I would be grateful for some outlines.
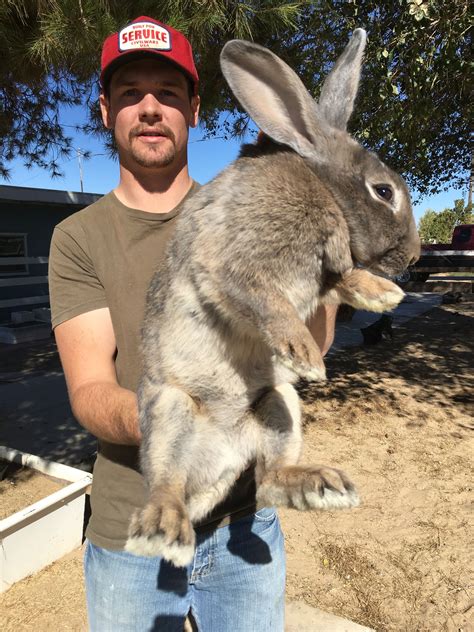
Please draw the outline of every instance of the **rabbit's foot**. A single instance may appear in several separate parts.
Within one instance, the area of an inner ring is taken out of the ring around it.
[[[405,293],[395,284],[385,279],[379,279],[384,282],[380,284],[380,294],[376,295],[365,293],[355,292],[354,296],[359,308],[374,312],[382,312],[394,310],[405,296]],[[382,287],[386,285],[388,287]]]
[[[291,322],[280,335],[273,335],[273,350],[275,355],[282,364],[287,367],[301,377],[309,381],[324,381],[326,378],[326,371],[324,362],[319,348],[308,330],[302,323],[297,331],[291,331]]]
[[[359,499],[356,489],[344,472],[334,468],[323,466],[318,467],[302,466],[291,466],[267,472],[257,490],[258,505],[274,505],[294,508],[301,510],[321,509],[326,510],[355,507],[359,505]]]
[[[135,512],[130,523],[129,536],[125,546],[125,550],[137,555],[151,557],[160,556],[179,567],[188,565],[193,559],[195,547],[195,532],[183,505],[176,503],[164,505],[157,505],[149,502],[142,511]]]
[[[312,366],[306,366],[300,362],[297,361],[293,358],[286,356],[280,356],[279,359],[282,364],[294,372],[300,377],[305,379],[310,382],[315,381],[319,381],[321,382],[326,380],[326,373],[324,365],[322,367]]]
[[[349,304],[357,309],[362,309],[374,312],[380,312],[391,311],[401,302],[405,295],[402,289],[390,280],[373,274],[366,270],[357,269],[348,274],[338,286],[338,290],[341,295],[342,301]]]

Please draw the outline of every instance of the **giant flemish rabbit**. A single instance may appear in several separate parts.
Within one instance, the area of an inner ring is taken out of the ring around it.
[[[228,42],[221,53],[221,69],[235,96],[263,132],[266,140],[243,148],[239,159],[185,203],[168,252],[166,269],[158,272],[151,284],[143,332],[144,371],[138,395],[142,435],[141,466],[148,488],[148,504],[132,518],[126,550],[143,555],[161,555],[179,567],[192,561],[195,538],[192,523],[203,519],[227,494],[238,477],[250,464],[255,463],[258,505],[279,505],[304,510],[355,507],[360,500],[352,483],[342,471],[330,467],[298,465],[302,441],[299,398],[292,385],[300,376],[309,380],[324,380],[325,370],[321,354],[304,322],[321,303],[341,303],[380,312],[396,307],[404,293],[383,275],[396,275],[418,257],[420,246],[406,185],[401,178],[349,136],[345,129],[356,97],[366,33],[358,28],[324,83],[318,104],[313,100],[295,73],[271,51],[250,42],[236,40]]]

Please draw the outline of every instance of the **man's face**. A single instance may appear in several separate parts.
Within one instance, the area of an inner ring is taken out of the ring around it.
[[[102,94],[100,102],[103,120],[106,127],[113,130],[119,153],[121,164],[132,171],[137,170],[137,165],[146,169],[155,169],[175,165],[179,167],[186,163],[188,134],[188,129],[197,125],[199,105],[199,97],[189,97],[188,82],[183,74],[169,64],[160,60],[144,59],[123,65],[112,75],[108,98]]]

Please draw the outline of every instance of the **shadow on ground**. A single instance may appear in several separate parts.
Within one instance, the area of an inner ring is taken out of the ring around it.
[[[325,385],[303,383],[298,387],[303,400],[308,403],[318,400],[335,399],[342,403],[351,401],[356,403],[358,399],[382,398],[400,418],[406,416],[403,409],[404,387],[417,390],[417,402],[428,401],[445,410],[454,404],[459,412],[468,415],[473,414],[474,370],[474,342],[473,329],[474,302],[435,308],[395,329],[393,341],[385,340],[376,346],[342,349],[327,359],[328,381]],[[387,391],[382,378],[398,379],[397,391]]]
[[[47,340],[19,345],[0,345],[0,444],[52,460],[80,467],[89,471],[96,449],[96,440],[79,425],[74,418],[69,403],[65,381],[54,341]]]

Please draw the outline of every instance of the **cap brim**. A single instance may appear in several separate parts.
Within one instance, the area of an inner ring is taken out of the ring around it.
[[[103,89],[106,89],[109,85],[112,76],[117,69],[126,64],[144,59],[155,59],[158,57],[160,61],[164,61],[177,69],[189,79],[196,90],[196,81],[185,69],[173,60],[157,51],[145,51],[132,51],[117,58],[110,63],[101,75],[100,82]]]

